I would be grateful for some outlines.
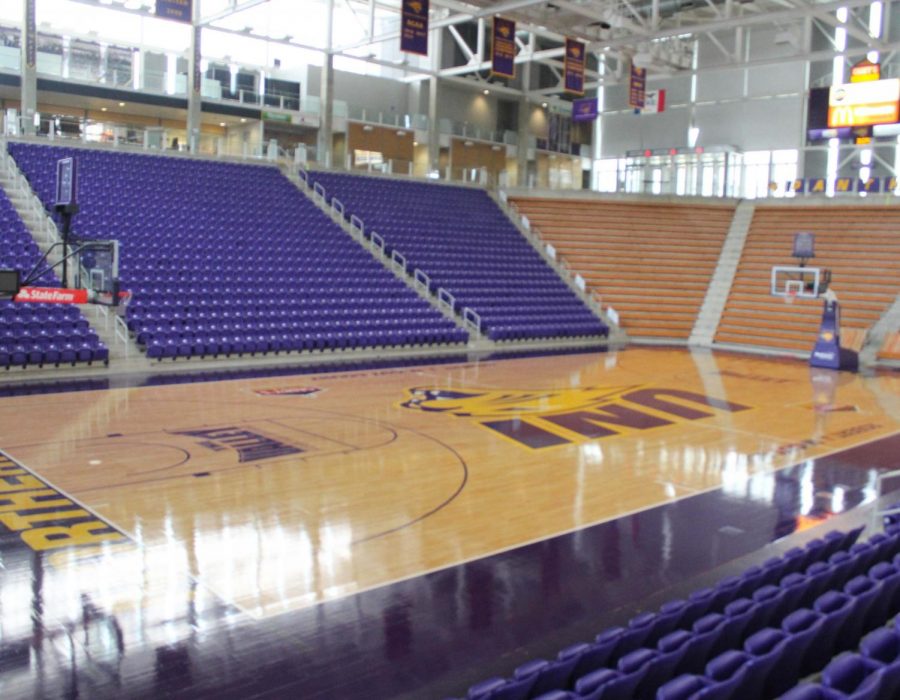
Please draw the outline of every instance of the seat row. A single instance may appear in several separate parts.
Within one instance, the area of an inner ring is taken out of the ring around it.
[[[108,363],[109,353],[105,345],[94,334],[80,338],[64,337],[43,337],[23,339],[9,344],[0,338],[0,366],[8,370],[12,367],[44,366],[83,363],[92,364],[96,362]]]
[[[863,528],[846,532],[832,531],[800,548],[792,548],[779,557],[772,557],[759,566],[750,567],[739,576],[727,577],[714,586],[693,591],[686,600],[672,600],[662,605],[658,612],[645,612],[631,619],[626,627],[611,627],[599,633],[593,642],[575,644],[562,650],[554,661],[538,659],[520,666],[510,679],[492,678],[470,687],[466,700],[522,700],[539,697],[551,691],[572,693],[565,698],[589,696],[612,679],[623,681],[614,688],[627,686],[623,678],[652,656],[676,654],[659,660],[660,667],[654,671],[655,687],[681,673],[699,673],[713,656],[732,647],[772,622],[778,623],[799,605],[810,604],[829,589],[839,588],[880,561],[889,561],[900,552],[900,533],[877,534],[864,543],[855,543]],[[630,657],[620,669],[619,661],[640,650],[641,655]],[[650,680],[642,686],[652,699]],[[900,605],[899,597],[893,604]]]
[[[859,646],[859,653],[846,653],[837,657],[822,671],[820,683],[806,683],[798,685],[783,696],[783,700],[837,700],[845,698],[853,698],[857,700],[892,700],[900,694],[900,619],[895,618],[893,626],[876,629],[864,637]]]
[[[146,338],[146,349],[148,357],[160,360],[166,358],[220,356],[268,354],[320,351],[331,349],[361,349],[404,345],[409,346],[420,346],[463,343],[469,338],[466,332],[454,327],[417,326],[412,328],[386,328],[379,331],[370,329],[350,329],[343,327],[298,333],[236,333],[232,334],[183,332],[179,333],[156,332]]]

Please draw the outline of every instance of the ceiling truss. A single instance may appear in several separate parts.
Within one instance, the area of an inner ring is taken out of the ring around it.
[[[491,66],[487,48],[491,17],[498,14],[517,21],[516,64],[534,63],[548,67],[542,78],[555,84],[535,86],[535,70],[530,85],[497,80],[491,84],[497,91],[538,100],[559,99],[563,94],[563,45],[567,35],[583,40],[594,59],[586,73],[586,86],[590,89],[623,81],[623,68],[634,55],[654,56],[674,48],[686,53],[700,41],[710,46],[721,61],[704,61],[699,68],[682,60],[673,65],[650,65],[649,79],[690,71],[701,72],[774,64],[777,60],[751,60],[745,45],[748,32],[756,27],[771,27],[796,36],[793,54],[781,57],[776,62],[831,59],[835,52],[811,51],[810,38],[813,26],[832,42],[837,26],[845,29],[849,44],[846,54],[861,55],[867,51],[894,52],[900,46],[870,35],[864,12],[872,0],[687,0],[573,0],[431,0],[430,29],[443,31],[464,61],[456,66],[446,64],[451,51],[443,51],[443,62],[389,61],[378,58],[378,44],[399,40],[401,0],[324,0],[332,6],[340,4],[350,9],[357,25],[363,29],[364,39],[333,47],[303,44],[288,38],[232,29],[225,21],[258,6],[268,4],[271,0],[229,0],[226,8],[201,17],[200,24],[207,29],[328,53],[401,71],[407,83],[434,77],[483,89]],[[386,31],[376,31],[376,13],[397,16]],[[137,10],[128,10],[122,4],[108,5],[108,0],[102,5],[148,16],[152,2]],[[847,22],[838,20],[838,8],[848,8]],[[100,0],[74,0],[83,4],[100,5]],[[885,18],[890,13],[890,2],[883,2]],[[593,68],[603,62],[603,70]]]

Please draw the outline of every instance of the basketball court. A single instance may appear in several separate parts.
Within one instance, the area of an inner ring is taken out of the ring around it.
[[[638,348],[616,353],[594,353],[114,389],[11,397],[0,404],[0,444],[7,456],[63,496],[45,496],[47,510],[58,504],[56,517],[40,516],[59,527],[95,517],[111,527],[85,530],[71,540],[52,534],[40,551],[52,552],[55,565],[77,560],[79,576],[91,577],[93,554],[105,559],[121,551],[169,562],[162,573],[186,575],[252,617],[262,619],[493,554],[720,487],[741,489],[748,478],[898,433],[900,376],[821,373],[799,362],[734,355]],[[95,601],[111,611],[136,603],[98,589]],[[74,597],[92,587],[87,579],[69,590]],[[66,516],[75,503],[82,514]]]

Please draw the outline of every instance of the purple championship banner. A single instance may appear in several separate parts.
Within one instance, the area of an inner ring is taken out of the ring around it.
[[[401,51],[426,56],[428,55],[429,9],[429,0],[403,0],[402,5],[401,34]]]
[[[565,43],[564,78],[565,91],[571,93],[578,95],[584,95],[585,53],[585,44],[574,39],[566,38]]]
[[[572,107],[573,109],[572,116],[572,122],[584,122],[597,120],[598,114],[598,102],[597,98],[586,98],[573,100]]]
[[[510,78],[515,78],[515,64],[516,48],[515,41],[516,25],[514,21],[494,16],[493,22],[492,41],[492,62],[491,71],[492,75]]]
[[[645,106],[646,86],[646,69],[638,68],[632,64],[630,72],[629,89],[629,106],[635,109],[641,109]]]
[[[193,0],[156,0],[156,16],[160,18],[178,21],[188,23],[192,23],[192,4]]]

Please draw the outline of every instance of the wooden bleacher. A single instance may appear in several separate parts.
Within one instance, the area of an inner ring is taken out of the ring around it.
[[[878,359],[883,360],[890,360],[900,362],[900,331],[896,331],[887,336],[877,354]]]
[[[809,231],[816,235],[816,256],[808,265],[832,270],[832,287],[841,303],[843,344],[859,342],[860,333],[874,324],[893,301],[900,287],[900,206],[767,206],[757,205],[740,263],[715,338],[715,342],[806,352],[813,348],[822,312],[822,301],[798,299],[789,305],[779,298],[770,295],[771,266],[796,264],[791,255],[794,232]]]
[[[611,305],[619,314],[621,327],[633,338],[649,337],[687,339],[691,332],[717,262],[734,212],[732,204],[693,204],[538,198],[514,198],[513,203],[539,231],[545,241],[553,245],[572,270],[582,275],[587,283],[600,296],[604,306]]]

